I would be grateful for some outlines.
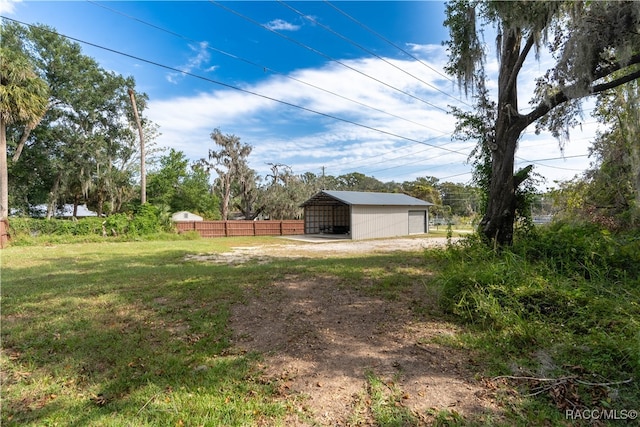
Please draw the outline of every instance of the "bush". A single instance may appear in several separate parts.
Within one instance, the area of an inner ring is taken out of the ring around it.
[[[535,236],[519,238],[512,248],[494,251],[474,238],[450,246],[440,253],[433,251],[427,253],[428,257],[439,264],[436,282],[441,288],[440,307],[473,327],[475,344],[491,354],[491,359],[508,367],[508,359],[528,358],[542,351],[553,358],[559,375],[574,375],[574,372],[563,372],[565,366],[580,367],[582,375],[615,381],[640,376],[640,308],[640,233],[613,234],[590,225],[563,223],[540,229]],[[632,400],[638,396],[635,390],[624,389],[625,398]],[[536,365],[535,357],[529,363]]]
[[[105,230],[108,235],[112,235],[116,236],[125,234],[127,231],[129,223],[129,218],[126,214],[120,213],[109,215],[104,222]]]
[[[149,204],[145,204],[137,207],[134,213],[133,219],[129,222],[128,229],[128,234],[135,235],[144,235],[157,233],[162,231],[160,220],[160,212],[158,208]]]
[[[9,222],[9,232],[14,244],[31,244],[36,243],[40,240],[59,243],[64,241],[66,236],[86,237],[92,241],[105,235],[111,237],[124,236],[135,237],[155,235],[164,231],[160,218],[160,213],[157,208],[148,204],[135,207],[135,213],[131,217],[123,213],[117,213],[104,218],[84,218],[76,220],[54,218],[50,219],[32,218],[11,218]]]
[[[513,249],[529,258],[552,266],[557,273],[570,276],[578,275],[587,279],[599,277],[611,280],[619,280],[627,277],[640,275],[640,233],[613,234],[592,224],[587,223],[575,224],[560,222],[540,229],[534,239],[525,240]]]
[[[41,235],[55,235],[60,236],[69,235],[84,236],[96,234],[101,234],[103,220],[100,218],[84,218],[79,220],[61,219],[55,218],[55,219],[25,218],[11,218],[9,222],[10,226],[9,231],[12,236],[18,238],[28,236],[34,237]]]

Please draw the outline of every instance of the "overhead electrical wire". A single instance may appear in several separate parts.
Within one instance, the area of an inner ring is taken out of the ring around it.
[[[242,92],[308,112],[394,137],[452,153],[468,156],[468,154],[455,150],[448,149],[438,145],[426,142],[443,136],[434,137],[423,141],[411,138],[322,112],[298,105],[216,80],[179,69],[100,45],[52,31],[46,30],[52,33],[74,41],[130,58],[178,73]],[[444,109],[396,88],[343,63],[323,53],[305,45],[289,37],[275,31],[213,0],[208,1],[284,38],[313,51],[352,70],[438,109],[445,111]],[[276,74],[282,75],[298,82],[358,104],[412,123],[429,128],[427,126],[359,102],[300,80],[264,66],[213,47],[206,46],[212,50],[235,59],[266,69]],[[89,2],[159,30],[191,42],[198,42],[179,34],[112,9],[90,0],[86,0]],[[528,160],[517,157],[520,161],[536,164],[542,161],[548,161],[579,157],[589,157],[585,155],[576,155],[563,157],[533,160]],[[389,43],[394,44],[360,23],[325,0],[326,3],[332,7]],[[31,27],[34,25],[1,15],[1,18]],[[373,173],[404,166],[404,164],[371,172]],[[457,176],[466,175],[472,172],[466,172],[439,179],[444,179]],[[540,164],[538,166],[562,169],[567,169]],[[281,3],[300,14],[302,14],[285,3],[279,0]],[[393,160],[411,155],[409,154],[387,160]],[[406,52],[402,51],[418,61],[422,61]]]
[[[182,70],[134,55],[130,54],[70,36],[59,33],[51,30],[45,29],[48,32],[80,43],[123,56],[142,62],[195,78],[224,87],[255,96],[321,116],[346,123],[396,138],[432,147],[441,150],[465,156],[469,154],[450,149],[433,144],[397,134],[393,132],[387,131],[333,115],[295,104],[253,91],[189,72]],[[0,15],[0,18],[12,21],[30,27],[34,27],[34,25]]]
[[[329,94],[354,103],[379,112],[399,119],[434,131],[440,132],[440,130],[431,127],[407,118],[386,111],[359,101],[334,92],[297,78],[269,67],[231,53],[225,51],[207,44],[206,48],[215,52],[231,58],[248,64],[258,68],[264,71],[268,71],[274,74],[282,76],[286,78]],[[122,16],[184,40],[193,43],[199,43],[199,41],[192,39],[180,34],[140,19],[99,3],[92,0],[86,0],[87,2]]]
[[[455,81],[435,68],[424,62],[409,52],[394,43],[382,35],[351,16],[327,0],[324,0],[325,3],[366,30],[402,52],[405,54],[441,76],[455,85]],[[466,105],[471,106],[460,99],[457,100]]]
[[[260,64],[258,64],[246,59],[211,46],[207,44],[207,48],[214,51],[229,57],[272,72],[279,75],[286,77],[298,82],[339,97],[344,99],[389,115],[429,129],[436,130],[427,126],[376,108],[352,99],[348,98],[325,89],[306,82]],[[175,32],[150,23],[140,19],[103,5],[91,0],[86,0],[87,2],[103,8],[112,12],[159,30],[193,43],[199,43],[198,41],[194,40]],[[386,159],[381,161],[370,163],[369,165],[396,160],[411,155],[415,155],[415,153],[409,153],[409,154],[390,159]],[[371,31],[370,29],[357,21],[333,5],[326,1],[325,2],[343,14],[361,25]],[[307,19],[310,19],[308,17],[280,0],[277,0],[281,3]],[[401,167],[407,164],[402,164],[379,170],[373,171],[373,173],[385,170]],[[176,69],[177,72],[196,77],[207,79],[181,70]],[[427,141],[436,139],[450,133],[444,131],[443,135],[427,139]],[[561,169],[574,170],[574,169],[561,168],[545,165],[539,165],[541,166]],[[531,161],[521,158],[517,158],[522,161],[535,164],[535,161]],[[363,48],[355,43],[350,41],[351,43],[376,56],[378,56]],[[328,28],[327,30],[347,40],[349,40]],[[312,19],[310,20],[324,28],[325,26]],[[439,157],[441,155],[421,160],[422,161]],[[378,154],[369,158],[377,158],[381,156]],[[555,158],[553,159],[544,159],[547,160],[556,160],[562,158]],[[413,58],[421,62],[419,59],[409,54]],[[397,151],[398,150],[392,150],[386,153]],[[360,167],[366,167],[367,165],[365,164]],[[286,104],[290,106],[294,104]],[[580,158],[584,156],[576,156]],[[418,162],[410,162],[414,164]],[[442,146],[435,146],[439,148]],[[434,148],[431,144],[430,147]],[[383,39],[385,38],[379,35]],[[384,40],[390,43],[388,40]],[[83,42],[89,44],[91,43],[85,42]],[[395,46],[401,50],[399,47]]]
[[[344,164],[341,162],[333,165],[333,169],[339,171],[353,170],[356,166],[359,169],[365,169],[381,163],[391,163],[396,160],[411,156],[415,156],[431,149],[430,147],[424,150],[414,151],[410,153],[393,158],[389,158],[384,155],[385,153],[376,155],[361,159],[355,162],[355,167],[353,160],[349,160],[349,167],[339,167]],[[406,162],[393,166],[368,172],[371,173],[398,168],[404,166],[434,159],[448,154],[450,153],[444,153],[426,158],[422,158],[411,162]],[[378,161],[361,163],[361,161],[371,158],[380,158],[383,157],[383,159]],[[406,146],[401,148],[407,148]],[[437,137],[432,139],[439,138]]]
[[[401,164],[371,171],[369,171],[370,174],[374,173],[388,170],[395,169],[401,167],[426,161],[431,160],[432,160],[447,154],[443,154],[424,159],[418,159],[414,161],[410,162],[406,162]]]
[[[298,82],[347,100],[374,110],[426,128],[443,133],[441,135],[427,139],[426,141],[434,140],[446,135],[450,135],[452,132],[444,132],[428,126],[377,108],[349,98],[301,80],[286,74],[249,60],[227,52],[211,46],[207,44],[207,48],[216,52],[232,58],[249,64],[285,77]],[[112,12],[153,28],[167,33],[189,42],[198,44],[200,42],[183,35],[156,25],[132,16],[94,1],[90,0],[85,0],[88,2]],[[386,152],[381,155],[384,155],[398,151],[400,149],[395,149]],[[377,154],[370,158],[380,158],[381,154]]]
[[[432,107],[448,113],[447,110],[421,98],[396,87],[361,71],[329,55],[303,43],[293,38],[278,32],[259,22],[245,15],[214,0],[209,0],[210,3],[217,6],[258,26],[291,42],[311,51],[355,72],[403,94]]]
[[[367,48],[325,25],[308,15],[281,0],[276,0],[281,4],[298,14],[305,19],[320,27],[351,44],[354,46],[375,57],[398,70],[415,79],[425,85],[453,99],[458,102],[462,102],[459,99],[429,83],[384,58]]]

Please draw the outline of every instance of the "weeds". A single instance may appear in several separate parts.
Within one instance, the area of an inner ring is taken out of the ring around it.
[[[598,408],[613,407],[634,409],[635,402],[640,401],[638,382],[640,375],[640,250],[638,235],[614,235],[586,226],[557,224],[547,229],[537,230],[532,238],[520,238],[511,249],[496,253],[474,238],[447,248],[446,253],[430,252],[426,256],[442,266],[435,282],[441,290],[441,308],[456,316],[472,329],[462,338],[469,346],[482,350],[494,372],[509,375],[525,372],[532,378],[550,375],[557,378],[575,378],[575,382],[565,382],[528,397],[532,399],[540,399],[562,410],[572,401],[577,407]],[[587,384],[613,384],[606,387],[596,387],[600,397],[593,396]],[[541,361],[540,354],[548,355],[549,360]]]

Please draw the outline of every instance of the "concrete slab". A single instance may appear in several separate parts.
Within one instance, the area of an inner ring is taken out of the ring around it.
[[[307,234],[305,235],[301,235],[281,236],[279,237],[284,239],[291,240],[300,241],[310,243],[326,243],[338,241],[351,241],[350,235],[340,234]]]

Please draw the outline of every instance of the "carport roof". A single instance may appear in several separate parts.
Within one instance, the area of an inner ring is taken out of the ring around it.
[[[431,203],[400,193],[359,192],[351,191],[344,191],[322,190],[301,205],[303,207],[311,205],[334,205],[338,204],[355,205],[397,206],[423,206],[425,207],[435,205]]]

